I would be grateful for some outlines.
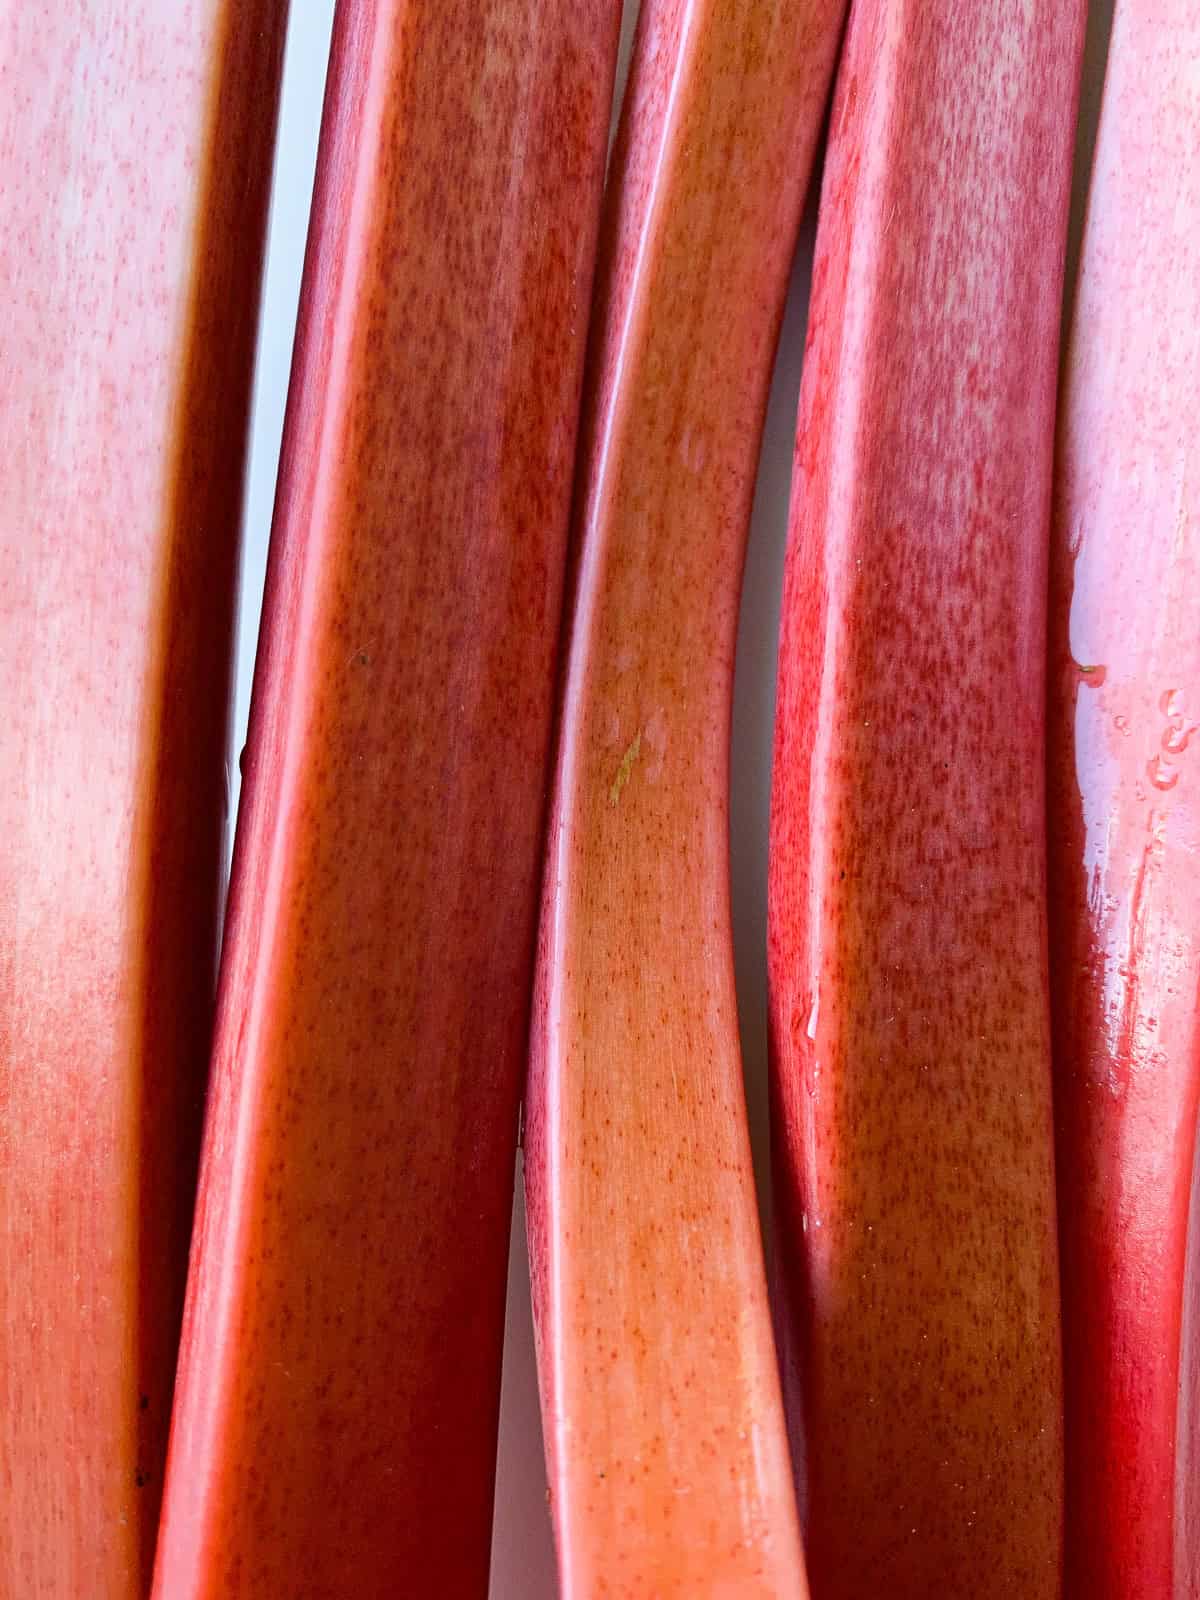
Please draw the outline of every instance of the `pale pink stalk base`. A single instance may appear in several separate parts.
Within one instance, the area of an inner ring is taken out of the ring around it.
[[[728,776],[731,681],[742,559],[766,395],[796,228],[840,26],[841,0],[647,0],[640,17],[631,82],[614,163],[592,350],[580,500],[581,556],[546,885],[526,1141],[531,1253],[552,1499],[565,1597],[799,1596],[806,1592],[758,1232],[737,1038],[728,883]]]
[[[1112,34],[1065,386],[1057,491],[1052,594],[1050,802],[1059,1179],[1067,1413],[1067,1600],[1180,1600],[1200,1594],[1197,1350],[1181,1348],[1189,1205],[1200,1071],[1200,229],[1200,3],[1195,0],[1119,0]]]
[[[855,0],[831,120],[801,403],[784,605],[771,838],[769,932],[779,1260],[798,1363],[788,1400],[804,1425],[808,1559],[814,1600],[1047,1599],[1059,1593],[1062,1531],[1062,1427],[1045,911],[1043,782],[1045,579],[1063,257],[1084,7],[1081,0]]]
[[[147,1590],[156,1531],[208,1054],[227,792],[227,717],[242,472],[285,4],[221,0],[0,0],[0,1068],[0,1594],[7,1600],[135,1600]]]

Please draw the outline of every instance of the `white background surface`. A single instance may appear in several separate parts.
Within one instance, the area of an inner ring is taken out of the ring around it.
[[[814,230],[814,210],[811,199],[796,259],[767,421],[748,553],[738,649],[732,769],[732,878],[739,1001],[751,1123],[760,1175],[765,1169],[765,921],[768,790],[778,616],[792,450]],[[293,0],[283,91],[248,477],[234,749],[244,742],[258,623],[334,0]],[[510,1264],[492,1575],[492,1600],[556,1600],[533,1351],[523,1213],[519,1177]],[[1089,151],[1113,0],[1095,0],[1085,84],[1080,169]],[[626,0],[621,80],[639,0]],[[1081,188],[1078,183],[1072,242],[1077,242]]]

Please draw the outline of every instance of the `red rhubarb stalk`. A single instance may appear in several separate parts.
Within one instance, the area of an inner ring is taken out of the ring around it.
[[[508,1234],[520,1084],[524,1065],[566,525],[619,14],[614,0],[344,0],[338,5],[269,573],[220,993],[214,1073],[156,1584],[159,1597],[480,1596],[486,1593]]]
[[[544,903],[526,1145],[531,1255],[552,1499],[564,1596],[803,1595],[806,1591],[767,1301],[745,1117],[735,1007],[728,878],[728,777],[731,683],[742,559],[767,391],[794,239],[840,27],[841,0],[647,0],[639,20],[630,86],[614,161],[589,376],[579,504],[582,543]]]
[[[117,7],[66,0],[0,0],[0,918],[0,1595],[140,1598],[149,1583],[162,1479],[211,1029],[226,803],[227,724],[243,460],[286,4],[201,0],[184,7],[134,0]]]
[[[1200,4],[1195,0],[1120,1],[1115,13],[1064,391],[1053,551],[1050,705],[1051,945],[1054,992],[1067,1442],[1067,1591],[1072,1600],[1169,1600],[1200,1594],[1195,1441],[1200,1423],[1195,1371],[1181,1386],[1186,1242],[1200,1071],[1200,666],[1200,445]]]
[[[1078,1],[855,0],[833,109],[802,392],[785,588],[771,836],[769,931],[779,1259],[789,1331],[800,1357],[785,1386],[804,1427],[809,1573],[818,1598],[1049,1597],[1059,1592],[1062,1530],[1062,1429],[1044,877],[1045,584],[1062,272],[1084,5]]]

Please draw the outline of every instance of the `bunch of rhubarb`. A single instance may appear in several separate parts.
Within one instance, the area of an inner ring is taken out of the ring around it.
[[[0,1595],[6,1600],[141,1600],[149,1583],[162,1481],[210,1039],[227,796],[226,741],[243,461],[286,0],[196,0],[184,6],[153,0],[0,0],[0,897]]]
[[[216,971],[240,490],[286,0],[0,0],[0,1600],[275,1600],[295,1596],[480,1600],[487,1594],[510,1209],[524,1070],[529,1243],[550,1501],[565,1599],[1178,1600],[1200,1596],[1200,1204],[1192,1192],[1200,1082],[1200,565],[1193,525],[1200,475],[1200,0],[1117,0],[1059,404],[1062,283],[1086,0],[850,0],[761,0],[644,0],[601,217],[621,0],[338,0],[219,983]],[[794,242],[835,70],[790,508],[770,829],[769,951],[776,1347],[747,1132],[734,990],[728,828],[733,649],[754,473]]]
[[[769,957],[779,1267],[790,1346],[789,1403],[802,1425],[808,1565],[817,1600],[1049,1597],[1059,1594],[1063,1520],[1059,1289],[1056,1252],[1043,801],[1046,570],[1061,291],[1084,10],[1083,1],[854,0],[832,114],[801,398],[783,615],[771,838]]]

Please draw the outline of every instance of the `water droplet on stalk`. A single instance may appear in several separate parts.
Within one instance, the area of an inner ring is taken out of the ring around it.
[[[1177,784],[1179,775],[1160,755],[1153,758],[1149,764],[1147,770],[1151,784],[1160,791],[1169,791]]]

